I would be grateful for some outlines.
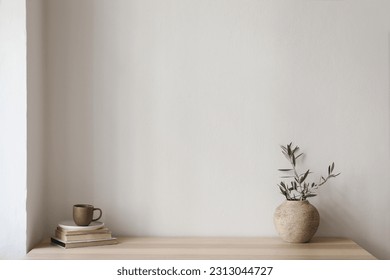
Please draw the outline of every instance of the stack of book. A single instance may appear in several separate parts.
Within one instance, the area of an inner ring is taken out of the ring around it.
[[[73,248],[95,246],[117,244],[117,238],[113,237],[111,231],[101,223],[101,227],[69,227],[59,224],[55,230],[54,236],[51,237],[51,242],[63,248]]]

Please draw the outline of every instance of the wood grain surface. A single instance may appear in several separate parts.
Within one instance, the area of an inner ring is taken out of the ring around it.
[[[119,237],[117,245],[111,245],[81,248],[63,249],[51,244],[49,240],[47,240],[32,250],[26,255],[26,259],[79,259],[100,260],[98,259],[115,260],[127,259],[148,260],[180,259],[187,260],[213,260],[217,259],[224,260],[234,259],[241,260],[252,260],[256,259],[263,260],[302,260],[319,259],[323,260],[356,259],[364,260],[371,259],[375,259],[375,257],[351,240],[346,238],[322,237],[315,237],[308,243],[287,243],[276,237],[179,237]]]

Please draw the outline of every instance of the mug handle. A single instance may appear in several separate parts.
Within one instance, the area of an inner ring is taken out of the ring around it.
[[[98,217],[94,219],[92,219],[92,221],[96,221],[100,219],[102,215],[102,210],[99,208],[95,208],[94,207],[93,212],[96,210],[98,210],[100,212],[99,217]]]

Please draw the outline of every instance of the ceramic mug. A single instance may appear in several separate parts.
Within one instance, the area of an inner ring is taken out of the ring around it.
[[[73,219],[77,226],[88,226],[92,221],[96,221],[100,219],[102,215],[102,210],[99,208],[94,208],[94,206],[89,204],[77,204],[73,205]],[[98,217],[94,219],[93,217],[94,211],[98,211],[100,212]]]

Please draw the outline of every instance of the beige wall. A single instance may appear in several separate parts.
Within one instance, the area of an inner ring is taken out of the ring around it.
[[[278,169],[287,166],[278,145],[293,141],[301,146],[307,154],[303,164],[315,172],[314,181],[332,160],[342,175],[319,191],[320,196],[311,200],[321,213],[321,223],[318,235],[349,236],[379,258],[390,258],[389,221],[386,214],[390,212],[389,195],[389,52],[390,3],[380,1],[119,1],[54,1],[47,1],[47,42],[46,103],[48,111],[46,128],[48,207],[47,236],[51,233],[58,221],[71,218],[71,204],[82,202],[92,203],[104,209],[103,219],[116,235],[182,235],[267,236],[276,235],[272,221],[273,210],[284,200],[277,190]]]
[[[27,196],[27,252],[31,249],[44,238],[46,230],[46,225],[48,217],[47,210],[46,170],[45,166],[46,162],[46,116],[45,75],[45,53],[46,49],[45,32],[45,5],[44,0],[30,0],[26,1],[27,17],[27,87],[28,93],[27,98],[28,112],[27,135],[28,133],[27,152],[27,187],[28,191]]]

